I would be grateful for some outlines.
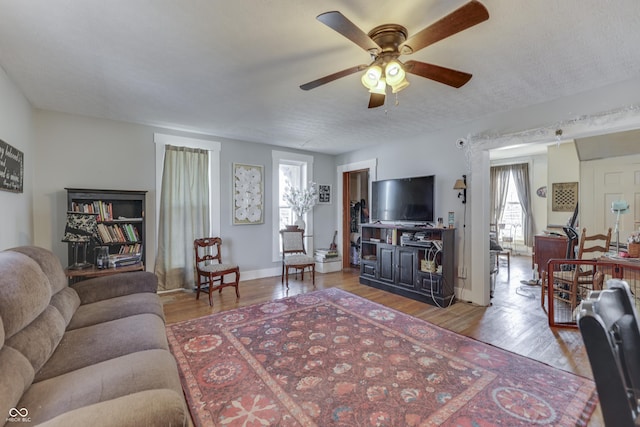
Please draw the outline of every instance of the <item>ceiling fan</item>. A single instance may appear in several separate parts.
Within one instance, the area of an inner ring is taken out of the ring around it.
[[[369,65],[361,64],[317,79],[299,86],[304,90],[310,90],[343,77],[366,70],[362,77],[362,83],[371,93],[368,108],[374,108],[384,105],[387,84],[395,94],[409,85],[405,73],[413,74],[457,88],[461,87],[471,79],[472,75],[464,72],[418,61],[410,60],[403,63],[397,59],[400,55],[411,55],[419,50],[482,22],[490,18],[487,9],[476,0],[472,0],[409,38],[405,27],[395,24],[386,24],[375,27],[367,34],[336,10],[317,15],[318,20],[370,53],[372,61]]]

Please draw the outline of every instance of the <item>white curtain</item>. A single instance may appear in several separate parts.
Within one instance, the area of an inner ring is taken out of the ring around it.
[[[160,203],[158,245],[155,273],[158,277],[160,290],[170,290],[182,288],[192,289],[194,285],[194,254],[193,243],[196,238],[210,237],[209,174],[209,155],[207,150],[166,145],[165,152]]]

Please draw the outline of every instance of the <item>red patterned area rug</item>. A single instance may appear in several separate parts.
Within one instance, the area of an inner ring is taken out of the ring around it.
[[[594,382],[590,380],[468,338],[338,289],[328,289],[220,313],[166,326],[170,345],[178,362],[184,388],[196,426],[421,426],[444,425],[449,426],[586,425],[597,402]]]

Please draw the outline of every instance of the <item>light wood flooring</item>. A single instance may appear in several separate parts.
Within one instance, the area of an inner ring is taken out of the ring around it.
[[[444,309],[359,284],[357,269],[325,274],[316,274],[316,289],[336,287],[456,332],[561,369],[589,378],[593,378],[588,359],[578,329],[549,329],[546,313],[540,307],[540,287],[520,284],[532,278],[531,256],[511,256],[510,273],[503,260],[497,278],[491,306],[483,307],[465,302],[457,302]],[[236,299],[234,288],[224,288],[222,293],[214,292],[214,306],[209,308],[207,295],[203,293],[197,301],[193,292],[175,292],[162,295],[167,324],[263,302],[313,291],[310,275],[305,275],[305,281],[290,278],[289,291],[281,282],[279,276],[240,282],[240,299]],[[588,426],[604,426],[599,405]]]

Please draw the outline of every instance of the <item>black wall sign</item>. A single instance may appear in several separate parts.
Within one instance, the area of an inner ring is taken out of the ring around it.
[[[0,141],[0,190],[2,190],[19,193],[23,192],[24,158],[24,153],[1,140]]]

